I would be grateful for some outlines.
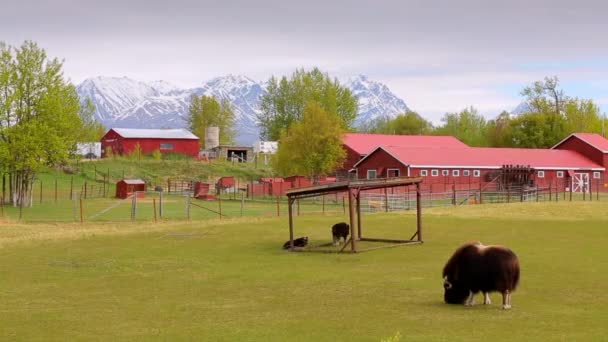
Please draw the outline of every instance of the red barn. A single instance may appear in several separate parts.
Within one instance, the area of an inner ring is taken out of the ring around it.
[[[454,137],[450,136],[405,135],[389,135],[379,134],[357,133],[345,133],[343,139],[343,147],[346,152],[346,160],[342,167],[339,171],[343,173],[351,170],[356,163],[379,146],[424,147],[457,147],[466,148],[468,146]]]
[[[120,128],[112,128],[102,137],[101,141],[102,157],[106,156],[110,148],[113,153],[120,155],[128,154],[135,150],[138,143],[143,154],[150,154],[157,150],[163,153],[172,153],[188,155],[193,157],[197,157],[199,152],[199,138],[190,132],[184,129],[142,129]]]
[[[379,146],[354,165],[358,179],[382,178],[404,176],[423,176],[423,185],[432,190],[434,185],[439,185],[439,189],[447,185],[465,188],[473,183],[475,187],[495,181],[507,165],[516,165],[531,169],[530,176],[536,186],[543,187],[551,185],[563,189],[572,187],[573,191],[588,191],[591,185],[595,188],[603,183],[603,176],[606,170],[605,166],[576,151],[564,149],[487,148],[463,147],[409,147]]]

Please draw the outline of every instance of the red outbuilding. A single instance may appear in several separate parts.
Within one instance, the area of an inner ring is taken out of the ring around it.
[[[120,155],[128,154],[134,151],[139,144],[142,153],[146,154],[150,154],[157,150],[163,153],[172,153],[188,155],[193,157],[197,157],[199,152],[199,138],[190,132],[184,129],[142,129],[120,128],[112,128],[101,138],[101,153],[102,157],[106,157],[111,149],[112,153]]]
[[[139,179],[124,179],[117,182],[116,187],[116,197],[119,198],[124,199],[128,198],[138,191],[146,191],[146,184],[143,180]],[[138,196],[139,197],[143,197],[143,194]]]

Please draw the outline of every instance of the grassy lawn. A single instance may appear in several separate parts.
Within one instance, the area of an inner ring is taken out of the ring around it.
[[[0,223],[0,340],[109,340],[302,341],[378,341],[400,334],[402,341],[507,341],[594,341],[606,339],[608,332],[608,253],[608,202],[560,202],[437,208],[425,210],[423,219],[425,243],[352,255],[284,252],[280,247],[287,238],[287,218],[244,218],[183,222],[90,223],[36,224]],[[478,305],[471,308],[443,304],[441,269],[457,245],[471,240],[508,245],[519,255],[522,271],[521,285],[513,296],[513,310],[500,310],[500,294],[493,294],[491,306]],[[365,232],[376,237],[409,237],[413,233],[415,217],[412,213],[378,213],[364,215]],[[307,235],[313,243],[330,242],[330,225],[346,218],[341,215],[309,215],[295,218],[297,236]]]

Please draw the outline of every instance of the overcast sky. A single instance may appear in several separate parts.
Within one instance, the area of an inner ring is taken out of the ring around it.
[[[608,112],[608,3],[600,0],[506,1],[477,0],[457,1],[361,1],[217,0],[132,1],[126,0],[89,1],[85,0],[0,0],[0,41],[19,46],[25,39],[34,40],[51,55],[65,60],[64,68],[66,76],[76,83],[93,76],[125,76],[144,81],[163,80],[185,87],[199,86],[208,79],[230,73],[246,75],[256,80],[267,80],[269,76],[289,74],[296,68],[316,66],[342,80],[357,74],[364,74],[387,85],[413,109],[435,122],[447,111],[454,112],[472,104],[489,118],[504,109],[509,110],[522,101],[519,92],[523,87],[546,76],[558,76],[567,95],[594,99]]]

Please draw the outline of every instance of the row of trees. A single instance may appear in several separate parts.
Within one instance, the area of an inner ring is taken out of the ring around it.
[[[410,111],[399,115],[393,119],[376,121],[363,128],[367,132],[391,134],[414,134],[451,135],[472,146],[507,147],[542,148],[551,147],[571,133],[580,132],[603,133],[606,127],[598,106],[591,100],[567,96],[559,87],[559,81],[557,77],[548,77],[542,81],[538,81],[523,89],[521,93],[523,97],[523,112],[516,115],[511,115],[507,112],[500,113],[495,119],[487,120],[473,106],[456,113],[446,113],[441,120],[441,124],[435,127],[417,113]]]
[[[85,141],[104,128],[94,121],[92,116],[94,109],[89,102],[82,108],[75,87],[65,80],[62,74],[62,62],[57,59],[48,59],[44,50],[31,41],[26,41],[19,47],[12,47],[0,41],[0,166],[3,177],[3,195],[8,191],[10,200],[16,205],[24,205],[37,172],[46,166],[54,166],[67,160],[77,141]]]

